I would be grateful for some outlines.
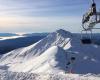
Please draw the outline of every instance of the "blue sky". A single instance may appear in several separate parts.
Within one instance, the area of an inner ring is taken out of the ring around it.
[[[0,0],[0,32],[49,32],[54,31],[61,28],[72,32],[80,32],[81,28],[81,20],[82,16],[88,9],[91,3],[91,0]],[[100,2],[100,0],[95,0],[95,1],[97,4],[97,8],[100,8],[99,4]]]

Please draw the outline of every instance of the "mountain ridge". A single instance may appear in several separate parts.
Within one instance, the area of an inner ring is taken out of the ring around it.
[[[33,72],[31,73],[38,72],[61,72],[61,71],[65,72],[65,71],[69,72],[71,68],[72,67],[73,67],[72,70],[73,72],[82,74],[91,73],[100,73],[100,71],[98,70],[100,66],[100,58],[99,60],[100,55],[98,54],[100,46],[92,44],[86,45],[82,44],[79,37],[78,37],[67,31],[60,29],[61,30],[57,30],[57,31],[50,34],[48,36],[34,44],[24,48],[18,49],[17,49],[6,54],[2,57],[1,57],[0,61],[0,65],[4,65],[8,66],[8,70],[17,72]],[[58,60],[60,60],[60,57],[58,58],[57,56],[60,54],[64,56],[65,55],[65,57],[61,59],[62,61],[66,61],[64,63],[65,64],[57,65],[62,62]],[[75,62],[70,65],[66,65],[70,60],[71,62],[71,57],[75,57]],[[50,64],[46,61],[48,61],[49,58],[51,61],[51,63],[53,63],[52,60],[53,59],[54,63],[52,65],[56,65],[52,68],[51,66],[50,68]],[[51,57],[52,53],[54,57],[51,59]],[[48,56],[43,56],[43,55],[47,55]],[[58,55],[55,55],[53,54],[57,54]],[[87,68],[90,67],[92,68]],[[53,51],[52,49],[53,47]],[[57,60],[55,59],[57,58]],[[67,66],[67,68],[65,67]],[[66,56],[67,55],[67,58]]]

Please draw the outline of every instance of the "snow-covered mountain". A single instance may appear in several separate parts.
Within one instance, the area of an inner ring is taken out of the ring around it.
[[[53,73],[66,72],[70,72],[70,70],[74,73],[82,73],[80,74],[89,73],[95,73],[99,74],[100,72],[100,56],[99,51],[100,53],[100,47],[97,45],[91,44],[85,45],[87,44],[82,44],[80,40],[79,36],[73,34],[67,31],[60,29],[61,30],[57,30],[57,31],[50,34],[48,36],[34,44],[27,47],[17,49],[12,51],[8,53],[3,55],[0,60],[0,66],[1,69],[5,67],[5,69],[10,70],[8,71],[19,72],[23,72],[40,73]],[[70,59],[74,58],[74,60],[73,61]]]

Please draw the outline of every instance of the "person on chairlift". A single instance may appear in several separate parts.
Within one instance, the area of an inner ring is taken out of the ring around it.
[[[92,5],[91,5],[91,8],[90,11],[85,14],[85,15],[83,15],[83,21],[82,21],[84,23],[90,20],[89,19],[90,19],[90,16],[92,16],[92,15],[96,15],[96,5],[95,2],[93,1]],[[96,16],[97,17],[97,16]],[[96,18],[97,19],[97,18]]]

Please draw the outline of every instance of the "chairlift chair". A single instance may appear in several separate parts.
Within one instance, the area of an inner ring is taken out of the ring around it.
[[[100,12],[97,12],[96,7],[96,2],[95,4],[94,0],[92,0],[92,3],[90,11],[89,11],[85,14],[83,16],[82,22],[82,26],[83,30],[81,32],[81,42],[84,44],[91,44],[92,42],[92,36],[93,38],[92,31],[94,29],[100,29],[100,28],[94,28],[94,26],[98,23],[100,23]],[[85,34],[82,33],[85,32]]]

